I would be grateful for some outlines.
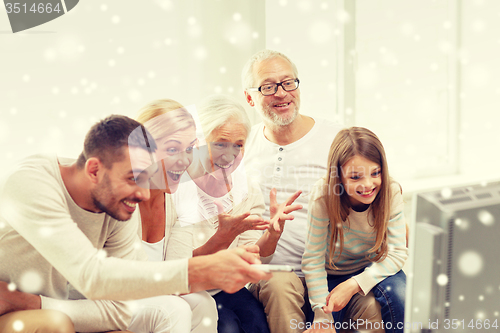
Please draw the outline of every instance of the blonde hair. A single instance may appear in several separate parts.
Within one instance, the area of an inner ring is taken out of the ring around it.
[[[183,130],[192,127],[196,127],[195,122],[192,116],[181,104],[174,100],[170,99],[159,99],[149,103],[140,110],[136,120],[145,126],[154,138],[156,140],[172,134],[180,130]]]
[[[362,127],[352,127],[340,131],[336,136],[330,148],[328,160],[327,191],[326,198],[328,215],[330,220],[331,233],[329,253],[331,267],[336,268],[333,262],[333,258],[338,241],[339,243],[339,252],[342,252],[344,244],[342,223],[347,220],[351,206],[348,195],[342,184],[341,174],[343,165],[356,155],[361,156],[379,165],[381,169],[381,184],[379,192],[369,208],[369,214],[373,214],[374,228],[376,235],[375,245],[368,252],[367,258],[372,262],[381,261],[388,255],[388,239],[387,230],[390,213],[390,180],[384,148],[377,136],[371,131]]]

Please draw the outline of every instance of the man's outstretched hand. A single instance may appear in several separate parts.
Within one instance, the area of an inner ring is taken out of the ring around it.
[[[287,200],[280,204],[277,203],[276,194],[277,196],[277,191],[274,187],[270,192],[270,215],[271,219],[269,229],[268,229],[271,235],[276,234],[281,235],[284,229],[285,223],[288,220],[293,220],[294,216],[289,214],[292,212],[301,209],[303,205],[297,204],[293,204],[296,199],[301,195],[302,191],[298,191],[291,195]]]
[[[271,278],[272,274],[263,272],[251,266],[253,264],[260,264],[261,262],[256,256],[259,252],[259,247],[256,245],[250,245],[227,250],[223,250],[211,255],[194,257],[189,259],[188,277],[191,288],[191,292],[214,289],[221,289],[228,293],[232,293],[236,292],[242,288],[249,282],[256,283],[261,280],[267,280]]]

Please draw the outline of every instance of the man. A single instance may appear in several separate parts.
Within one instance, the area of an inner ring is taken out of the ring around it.
[[[137,261],[145,258],[137,236],[137,224],[122,222],[130,219],[139,202],[149,199],[148,183],[156,147],[153,139],[139,123],[127,117],[115,115],[107,118],[93,126],[86,137],[83,152],[75,163],[52,156],[32,156],[23,161],[15,172],[8,177],[0,197],[0,282],[0,291],[4,291],[0,299],[0,332],[60,332],[117,330],[126,328],[130,317],[129,309],[121,302],[91,300],[128,300],[166,294],[178,294],[217,288],[232,292],[239,290],[245,283],[271,277],[248,265],[258,261],[253,254],[257,249],[224,251],[208,256],[164,262],[151,262]],[[89,300],[63,301],[70,297],[71,286]],[[62,307],[68,316],[54,311]],[[12,294],[5,293],[6,287]]]
[[[295,273],[275,273],[275,278],[252,285],[251,289],[263,304],[266,312],[271,333],[301,332],[305,330],[306,311],[310,306],[307,300],[307,290],[301,264],[307,229],[307,217],[308,195],[316,181],[326,174],[328,153],[331,143],[341,127],[330,122],[299,114],[300,96],[298,73],[296,66],[284,54],[269,50],[264,50],[254,55],[244,67],[242,77],[246,100],[250,106],[255,107],[262,117],[263,122],[254,126],[247,142],[247,149],[245,155],[245,165],[250,176],[260,184],[269,212],[275,204],[267,199],[272,188],[276,188],[278,195],[277,202],[283,201],[288,195],[302,189],[302,195],[296,200],[296,204],[302,204],[303,208],[295,212],[295,220],[287,222],[270,264],[287,264],[293,266]],[[381,321],[380,308],[371,293],[366,298],[356,294],[349,305],[347,319],[364,319]],[[315,311],[315,319],[331,319],[331,316]]]

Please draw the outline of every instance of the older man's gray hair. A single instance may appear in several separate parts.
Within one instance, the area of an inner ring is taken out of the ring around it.
[[[258,52],[251,57],[247,62],[243,68],[242,73],[242,83],[244,90],[251,87],[255,87],[255,84],[253,74],[253,69],[255,64],[260,62],[278,57],[280,57],[286,60],[291,64],[294,74],[297,79],[298,75],[298,71],[296,65],[284,54],[277,51],[265,49]]]

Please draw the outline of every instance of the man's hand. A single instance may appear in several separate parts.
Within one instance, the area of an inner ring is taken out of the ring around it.
[[[6,282],[0,281],[0,316],[7,313],[15,311],[28,310],[35,310],[41,308],[41,300],[40,296],[36,295],[9,289],[9,286]]]
[[[355,279],[351,278],[341,283],[330,292],[326,299],[326,303],[327,305],[323,307],[323,311],[326,313],[336,312],[342,310],[348,303],[354,294],[362,290]]]
[[[251,245],[227,250],[223,250],[211,255],[194,257],[189,259],[188,277],[191,288],[191,292],[196,292],[202,290],[217,289],[221,289],[229,293],[234,293],[241,289],[249,282],[256,283],[261,280],[267,280],[271,278],[272,274],[263,272],[251,266],[251,264],[261,264],[260,260],[254,255],[259,253],[259,248],[255,245]]]
[[[218,218],[219,223],[218,228],[218,232],[220,236],[227,240],[230,239],[231,241],[239,235],[244,232],[248,230],[266,230],[269,226],[269,222],[264,221],[261,217],[256,215],[252,215],[248,212],[240,215],[235,215],[235,216],[227,214],[224,211],[221,203],[217,200],[213,202],[216,204],[219,213]]]
[[[270,192],[270,216],[271,218],[270,225],[268,230],[272,236],[280,236],[284,229],[285,221],[294,219],[294,216],[288,214],[292,212],[302,208],[302,205],[298,204],[293,204],[296,199],[301,195],[302,191],[297,191],[284,202],[278,205],[276,198],[277,191],[274,187]]]
[[[292,220],[295,218],[289,213],[302,208],[302,205],[296,204],[294,206],[293,202],[299,197],[302,192],[301,191],[297,191],[284,202],[281,204],[277,204],[276,195],[277,191],[274,187],[270,192],[270,215],[271,219],[269,222],[269,226],[267,230],[257,242],[261,249],[261,257],[267,257],[274,253],[278,242],[284,229],[286,220]]]

